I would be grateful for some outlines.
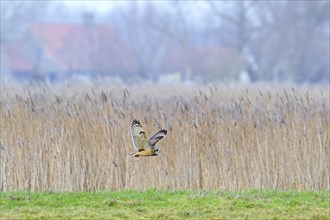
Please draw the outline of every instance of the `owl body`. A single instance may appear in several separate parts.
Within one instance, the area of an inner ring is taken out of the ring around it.
[[[152,149],[145,149],[147,150],[142,150],[137,152],[137,153],[134,154],[135,157],[146,156],[156,156],[160,153],[156,152],[156,150]]]

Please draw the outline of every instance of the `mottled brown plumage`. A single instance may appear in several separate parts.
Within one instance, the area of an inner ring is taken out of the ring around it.
[[[163,129],[154,134],[148,141],[147,138],[146,134],[139,121],[135,119],[134,119],[131,124],[130,129],[130,133],[134,147],[137,151],[134,155],[135,157],[144,156],[156,156],[160,154],[160,149],[155,145],[159,142],[158,141],[165,137],[167,133],[167,130]]]

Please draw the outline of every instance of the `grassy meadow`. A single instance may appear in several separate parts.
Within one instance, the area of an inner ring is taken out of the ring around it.
[[[12,219],[321,219],[329,219],[329,191],[317,192],[292,192],[294,191],[283,192],[271,190],[262,191],[258,190],[252,190],[234,193],[215,191],[159,191],[155,189],[151,189],[142,192],[127,190],[116,192],[94,192],[90,193],[82,192],[76,193],[72,192],[58,193],[28,193],[24,192],[6,193],[0,194],[0,200],[1,218]]]
[[[32,87],[26,86],[1,86],[0,125],[1,132],[0,141],[0,206],[4,218],[74,218],[88,218],[95,216],[102,218],[140,218],[179,218],[305,218],[330,219],[326,212],[329,208],[330,128],[329,85],[306,87],[275,86],[270,88],[264,85],[238,86],[225,85],[211,86],[169,86],[149,84],[130,86],[66,85]],[[149,136],[163,127],[168,130],[167,137],[158,143],[162,153],[159,157],[135,158],[130,156],[134,151],[129,133],[129,125],[134,118],[139,120]]]

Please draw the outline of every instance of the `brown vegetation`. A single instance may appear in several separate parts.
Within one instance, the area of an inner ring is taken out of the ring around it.
[[[88,88],[67,88],[63,93],[56,93],[50,88],[25,88],[21,91],[15,88],[2,88],[2,97],[0,111],[1,128],[0,145],[1,160],[0,191],[26,190],[31,191],[79,191],[118,190],[126,188],[143,189],[153,187],[165,189],[207,189],[238,190],[250,188],[271,189],[275,188],[304,190],[329,188],[330,113],[328,88],[279,88],[269,90],[263,87],[233,88],[226,86],[191,88],[181,88],[180,95],[174,93],[175,89],[161,86],[143,87],[104,89],[95,86]],[[167,137],[159,143],[163,155],[149,158],[135,158],[128,155],[134,151],[129,134],[129,125],[133,118],[139,119],[142,125],[149,135],[161,128],[165,128],[169,131]]]

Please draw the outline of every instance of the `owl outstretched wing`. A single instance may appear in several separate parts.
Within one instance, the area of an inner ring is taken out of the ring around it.
[[[166,136],[167,132],[167,130],[163,129],[161,130],[156,133],[148,140],[148,144],[149,144],[151,148],[154,148],[158,141],[159,141]]]
[[[144,148],[147,142],[147,138],[145,132],[140,123],[138,120],[134,119],[131,124],[130,129],[130,133],[132,140],[134,148],[138,151],[144,150]]]

